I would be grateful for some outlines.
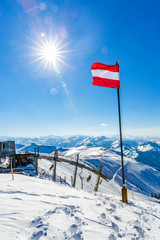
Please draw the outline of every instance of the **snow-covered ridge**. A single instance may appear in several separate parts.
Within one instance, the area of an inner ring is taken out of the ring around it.
[[[34,152],[34,144],[40,146],[40,152],[49,153],[53,152],[56,147],[61,148],[60,151],[74,147],[86,146],[87,147],[102,147],[113,151],[118,154],[120,154],[120,147],[118,138],[110,138],[103,136],[96,137],[88,136],[70,136],[66,137],[48,136],[49,137],[30,138],[4,138],[6,139],[11,139],[16,141],[17,145],[18,152],[26,151],[30,151]],[[148,165],[153,167],[159,170],[160,168],[160,138],[134,138],[130,139],[124,137],[123,141],[124,155],[127,157],[131,158]],[[3,136],[0,139],[4,140]]]
[[[138,146],[137,150],[138,148],[138,151],[146,152],[147,151],[153,150],[153,147],[149,144],[145,144],[147,145],[142,145]]]
[[[45,153],[49,154],[54,152],[57,147],[56,146],[42,145],[34,143],[30,143],[25,145],[20,144],[16,144],[16,151],[17,153],[30,152],[35,152],[35,147],[39,147],[39,152],[41,153]],[[59,151],[63,151],[62,152],[67,150],[69,149],[63,148],[59,148]]]

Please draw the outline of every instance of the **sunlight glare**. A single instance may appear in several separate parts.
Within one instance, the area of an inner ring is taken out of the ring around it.
[[[55,44],[51,44],[47,46],[44,46],[44,48],[42,48],[42,55],[44,58],[44,60],[49,62],[49,63],[54,65],[56,62],[58,54],[58,52],[55,46],[53,45]]]
[[[42,63],[43,65],[43,71],[45,71],[47,67],[48,68],[51,70],[58,71],[58,70],[60,63],[61,63],[69,67],[71,67],[63,60],[66,58],[65,54],[70,51],[65,50],[68,44],[62,44],[63,40],[64,39],[58,40],[57,37],[55,39],[51,38],[48,40],[45,34],[46,33],[41,33],[41,37],[44,38],[39,41],[40,42],[35,42],[36,46],[36,47],[33,48],[33,55],[35,58],[35,60],[31,63],[35,62],[39,62],[41,67]]]

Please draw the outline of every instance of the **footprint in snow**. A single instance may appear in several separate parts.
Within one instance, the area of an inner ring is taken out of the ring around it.
[[[144,216],[143,215],[142,219],[144,222],[148,222],[148,218]]]
[[[74,212],[76,208],[76,207],[72,205],[70,206],[65,206],[67,207],[63,208],[63,212],[64,211],[66,215],[70,215],[72,218],[74,216]]]
[[[78,231],[80,232],[75,233],[73,236],[74,239],[79,240],[83,240],[83,237],[80,235],[82,235],[82,231]]]
[[[67,207],[66,207],[62,210],[64,211],[66,215],[70,215],[71,212],[69,208]]]
[[[144,233],[145,233],[143,229],[142,228],[138,226],[134,226],[134,227],[137,231],[142,239],[143,237],[144,239]]]
[[[81,223],[82,222],[81,218],[80,218],[76,216],[75,219],[77,222],[77,223]]]
[[[103,220],[106,219],[106,214],[104,213],[103,212],[100,216]]]
[[[121,221],[121,218],[117,216],[114,216],[115,220],[120,221]]]
[[[31,236],[30,240],[39,240],[42,235],[43,235],[43,231],[40,231],[36,233],[33,233],[32,238]]]
[[[110,203],[110,206],[114,209],[116,209],[116,205],[112,203]]]
[[[55,211],[58,209],[53,209],[55,210],[51,210],[45,213],[44,216],[49,216],[57,212]]]
[[[74,205],[68,205],[68,206],[71,210],[75,210],[76,208]],[[78,208],[80,207],[76,207]]]
[[[117,238],[112,234],[110,235],[109,236],[108,240],[116,240]]]
[[[112,213],[113,211],[114,213],[116,209],[116,205],[111,203],[110,202],[110,207],[112,208],[106,208],[106,210]]]
[[[80,229],[79,230],[78,225],[74,224],[72,224],[69,230],[70,230],[70,231],[72,235],[72,239],[81,240],[83,240],[82,234],[82,230],[81,232]]]
[[[113,222],[112,223],[112,228],[117,234],[119,232],[119,228],[117,224]]]
[[[56,213],[61,213],[62,209],[64,212],[64,208],[62,207],[57,207],[53,210],[51,210],[45,213],[44,216],[48,217],[49,216]]]
[[[100,207],[102,205],[99,203],[97,203],[96,206]]]
[[[32,227],[36,227],[38,225],[43,224],[42,217],[41,219],[40,217],[36,219],[31,222],[30,225]]]
[[[71,233],[72,234],[76,233],[78,229],[78,226],[76,224],[72,224],[70,227],[70,229],[69,229]]]
[[[41,229],[37,232],[34,232],[32,235],[31,239],[38,240],[42,235],[47,236],[48,223],[46,224],[43,223],[43,219],[40,217],[34,220],[30,223],[30,227],[36,227],[37,229]]]
[[[110,199],[110,198],[106,196],[105,198],[108,202]]]

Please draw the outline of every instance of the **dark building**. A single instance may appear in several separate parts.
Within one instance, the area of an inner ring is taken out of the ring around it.
[[[0,144],[0,158],[6,157],[9,156],[14,156],[16,153],[15,146],[15,142],[13,141],[1,141]]]
[[[30,164],[31,164],[35,167],[37,174],[38,172],[38,159],[36,155],[32,153],[28,153],[16,154],[15,143],[14,141],[1,141],[0,144],[0,172],[5,172],[2,170],[6,169],[6,170],[11,168],[11,164],[12,162],[12,167],[15,168],[20,167],[24,167]]]

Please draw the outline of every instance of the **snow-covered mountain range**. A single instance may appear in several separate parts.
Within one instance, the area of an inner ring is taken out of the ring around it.
[[[65,151],[72,147],[76,147],[85,146],[89,148],[92,147],[102,147],[112,151],[118,154],[120,154],[119,140],[117,136],[110,138],[103,136],[96,137],[88,136],[67,136],[63,137],[57,136],[46,136],[48,137],[28,138],[22,138],[4,137],[0,137],[0,140],[15,140],[18,152],[30,151],[34,152],[34,147],[40,144],[40,153],[52,153],[58,146],[60,151]],[[150,166],[160,171],[160,138],[153,138],[149,137],[143,138],[133,137],[128,138],[124,137],[123,140],[124,154],[125,156]]]

